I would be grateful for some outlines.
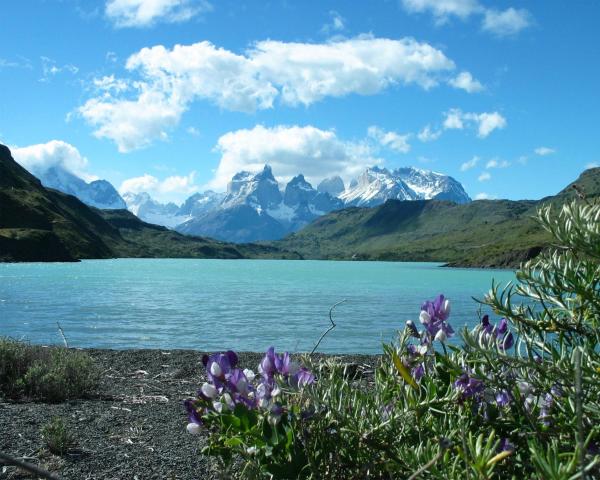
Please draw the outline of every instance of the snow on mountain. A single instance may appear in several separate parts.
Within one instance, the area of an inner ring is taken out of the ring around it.
[[[332,210],[342,208],[343,204],[340,200],[331,196],[327,193],[321,193],[314,189],[305,179],[303,175],[296,176],[288,183],[282,193],[270,167],[266,165],[261,172],[254,174],[250,172],[240,172],[234,176],[228,186],[227,192],[217,208],[203,215],[197,216],[176,228],[183,233],[209,236],[230,241],[250,241],[276,239],[301,228],[316,218]]]
[[[58,190],[71,195],[75,196],[83,202],[90,206],[103,209],[122,209],[126,208],[126,203],[113,186],[107,180],[96,180],[89,183],[63,168],[59,166],[53,166],[46,170],[34,172],[41,181],[44,186]]]
[[[459,203],[466,203],[472,201],[460,183],[450,176],[432,171],[419,169],[414,167],[397,168],[392,173],[403,181],[422,199],[428,199],[447,200]]]
[[[123,194],[129,209],[145,221],[164,225],[186,234],[201,235],[234,242],[245,242],[277,239],[300,229],[320,216],[347,206],[376,206],[389,199],[410,200],[435,198],[463,203],[470,200],[460,183],[448,176],[434,172],[409,167],[391,171],[384,168],[373,167],[366,170],[344,190],[344,183],[340,177],[333,177],[322,181],[317,190],[300,174],[290,180],[282,191],[269,166],[265,165],[261,172],[255,173],[243,171],[234,175],[228,185],[226,193],[205,192],[192,195],[180,206],[156,202],[146,193],[137,195]],[[329,192],[339,192],[337,197]]]
[[[326,178],[320,182],[317,188],[317,191],[323,193],[329,193],[333,197],[337,197],[345,191],[345,186],[342,178],[338,176]]]
[[[361,206],[366,207],[378,205],[389,199],[408,200],[415,200],[419,198],[418,194],[413,190],[403,181],[385,168],[373,167],[366,169],[358,178],[354,187],[350,188],[341,194],[339,198],[348,206]]]
[[[162,204],[156,201],[146,192],[142,192],[138,194],[128,192],[123,194],[123,198],[127,204],[127,209],[144,221],[150,223],[165,226],[169,228],[173,228],[191,218],[189,215],[185,215],[179,214],[180,207],[173,203]]]
[[[202,193],[197,193],[191,196],[182,204],[177,213],[179,216],[186,216],[190,218],[200,216],[208,212],[215,210],[219,207],[225,196],[225,193],[217,193],[209,190]]]
[[[409,167],[396,169],[391,171],[384,168],[372,167],[365,170],[356,181],[351,182],[349,189],[340,195],[345,204],[351,206],[374,206],[383,203],[388,199],[407,200],[432,199],[453,201],[457,203],[465,203],[471,200],[460,183],[451,177],[440,173]]]

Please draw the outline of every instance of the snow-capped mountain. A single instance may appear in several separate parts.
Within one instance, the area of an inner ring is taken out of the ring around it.
[[[344,182],[340,176],[334,176],[332,177],[326,178],[320,182],[317,188],[317,191],[323,193],[329,193],[332,197],[337,197],[344,192],[345,188]]]
[[[216,209],[194,218],[177,227],[178,231],[188,234],[207,236],[230,241],[242,242],[277,239],[290,232],[298,230],[317,217],[344,206],[342,202],[326,193],[319,193],[300,175],[293,178],[282,193],[270,167],[266,165],[263,170],[256,174],[249,172],[240,172],[233,177],[222,201]]]
[[[45,187],[52,188],[77,197],[83,202],[90,206],[103,209],[123,209],[127,208],[125,202],[113,186],[107,180],[96,180],[89,183],[63,168],[59,166],[53,166],[46,170],[33,172],[41,181]]]
[[[181,206],[178,210],[177,215],[184,216],[190,218],[197,217],[217,209],[225,197],[225,193],[217,193],[209,190],[202,193],[197,193],[189,197]]]
[[[363,206],[367,207],[379,205],[390,199],[405,200],[436,199],[452,201],[458,203],[465,203],[471,200],[460,183],[451,177],[435,172],[423,170],[412,167],[401,168],[391,171],[384,168],[372,167],[366,169],[355,181],[351,182],[349,189],[343,192],[340,197],[347,206]]]
[[[123,198],[127,205],[127,209],[137,216],[141,219],[149,223],[166,226],[172,228],[190,219],[192,216],[179,214],[180,207],[173,203],[162,204],[156,201],[147,193],[143,192],[136,194],[128,192],[123,194]]]
[[[270,167],[266,165],[259,173],[243,171],[233,176],[225,193],[205,192],[192,195],[181,206],[156,202],[147,193],[137,194],[124,194],[129,210],[147,222],[161,224],[186,234],[206,236],[234,242],[244,242],[279,239],[287,234],[299,230],[323,214],[349,206],[376,206],[390,199],[408,200],[427,199],[449,200],[459,203],[471,201],[461,184],[447,175],[410,167],[393,170],[375,167],[367,169],[345,189],[343,180],[339,177],[333,177],[323,180],[316,189],[300,174],[291,179],[282,190]]]
[[[436,172],[420,169],[413,167],[406,167],[394,170],[392,174],[399,178],[415,192],[419,197],[419,199],[427,199],[446,200],[461,204],[470,202],[472,200],[465,191],[462,185],[452,177]]]

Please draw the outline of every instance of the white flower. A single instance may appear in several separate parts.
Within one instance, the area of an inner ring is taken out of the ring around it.
[[[221,377],[222,375],[222,370],[220,366],[217,362],[212,362],[211,366],[210,367],[210,372],[213,376],[217,377]]]
[[[258,451],[258,449],[254,446],[250,447],[249,446],[246,450],[246,453],[250,455],[256,455]]]
[[[280,388],[278,386],[274,386],[276,387],[271,391],[271,396],[274,397],[278,396],[281,392]]]
[[[445,314],[448,315],[449,315],[451,310],[450,302],[447,298],[444,302],[443,307],[442,307]]]
[[[425,325],[430,323],[431,319],[430,315],[426,312],[425,311],[421,311],[419,318],[420,322]]]
[[[223,403],[219,401],[215,401],[214,403],[213,401],[213,409],[218,413],[222,413],[224,405]]]
[[[201,426],[195,423],[188,423],[188,425],[186,427],[187,432],[193,435],[198,435],[201,431]]]
[[[247,383],[245,379],[241,378],[237,383],[236,385],[236,389],[241,393],[246,393],[247,391]]]
[[[222,398],[222,399],[226,406],[230,408],[234,408],[235,405],[231,396],[229,393],[225,393]]]
[[[440,329],[435,336],[434,339],[443,343],[447,340],[447,336],[444,330],[442,329]]]
[[[201,388],[201,390],[202,394],[206,396],[208,398],[213,399],[217,397],[218,392],[215,386],[209,383],[204,383]]]
[[[244,369],[243,372],[249,382],[253,382],[255,378],[256,375],[255,374],[251,369]]]

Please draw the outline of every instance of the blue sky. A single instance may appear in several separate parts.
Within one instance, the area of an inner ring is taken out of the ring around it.
[[[118,188],[134,191],[146,190],[159,199],[179,201],[204,188],[223,189],[232,173],[270,163],[276,176],[285,179],[302,172],[313,182],[337,173],[347,181],[370,164],[392,168],[409,165],[446,173],[461,181],[472,198],[537,198],[557,192],[587,167],[600,164],[600,34],[597,27],[600,11],[599,2],[447,0],[291,1],[124,0],[88,1],[21,0],[3,5],[3,27],[0,31],[0,141],[12,147],[18,160],[33,169],[59,163],[87,179],[106,178]]]

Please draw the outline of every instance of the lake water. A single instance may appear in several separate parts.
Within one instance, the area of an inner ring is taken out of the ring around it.
[[[246,351],[263,351],[273,344],[277,350],[309,351],[329,324],[328,313],[331,306],[344,299],[348,301],[335,309],[334,316],[337,326],[322,342],[319,351],[334,353],[380,353],[382,341],[391,341],[407,319],[417,320],[422,301],[443,293],[452,300],[451,324],[454,328],[477,323],[477,305],[471,297],[481,298],[489,290],[493,278],[504,283],[514,279],[512,271],[439,268],[438,264],[422,263],[239,260],[118,259],[59,264],[32,263],[26,264],[0,264],[0,335],[26,339],[36,343],[62,343],[56,321],[60,322],[72,347],[129,348],[187,348],[208,351],[227,349]]]

